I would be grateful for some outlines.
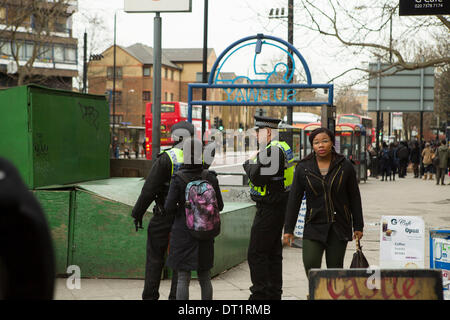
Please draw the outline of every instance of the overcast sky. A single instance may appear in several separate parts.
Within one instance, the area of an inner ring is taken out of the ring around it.
[[[209,0],[208,47],[213,48],[218,55],[233,42],[247,36],[262,33],[269,34],[287,40],[287,19],[268,19],[270,9],[276,7],[287,6],[287,0]],[[113,38],[114,12],[117,12],[117,45],[128,46],[138,42],[153,46],[153,13],[131,14],[123,12],[123,0],[79,0],[79,11],[74,17],[74,31],[82,43],[82,34],[86,27],[89,34],[95,32],[86,25],[82,15],[98,15],[104,19],[104,29],[96,28],[95,33],[96,39],[93,45],[98,54],[112,44]],[[337,60],[333,50],[337,50],[330,40],[321,39],[296,28],[294,34],[294,45],[304,57],[311,71],[313,83],[325,83],[337,75],[361,62],[351,59]],[[203,0],[193,0],[192,13],[162,13],[162,48],[203,48]],[[249,66],[247,61],[236,61],[228,66],[227,71],[233,71],[239,74],[244,74]]]

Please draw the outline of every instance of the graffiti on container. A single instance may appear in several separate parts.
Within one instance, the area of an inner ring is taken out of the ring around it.
[[[98,122],[99,112],[92,106],[84,105],[80,103],[79,104],[82,116],[82,119],[92,126],[94,126],[97,131],[98,129]]]
[[[315,290],[315,299],[346,300],[393,300],[415,300],[430,299],[435,300],[437,296],[434,290],[435,284],[433,278],[421,277],[382,277],[381,282],[381,288],[368,289],[365,277],[346,277],[344,278],[321,278]]]
[[[43,142],[43,138],[42,134],[38,133],[36,135],[36,141],[33,145],[34,152],[37,158],[38,157],[47,157],[48,155],[49,149],[48,145]]]

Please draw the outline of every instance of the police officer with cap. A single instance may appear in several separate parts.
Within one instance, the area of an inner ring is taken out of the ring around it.
[[[288,144],[277,140],[277,131],[278,125],[281,120],[262,116],[254,116],[259,146],[259,152],[243,164],[244,169],[249,179],[251,199],[256,202],[257,210],[252,227],[248,252],[248,260],[252,282],[250,300],[280,300],[282,295],[282,244],[281,237],[289,191],[292,183],[294,170],[293,153]]]
[[[172,175],[180,168],[183,162],[182,140],[194,135],[195,129],[193,125],[186,121],[181,121],[171,127],[171,133],[175,144],[172,148],[160,153],[157,157],[146,180],[139,197],[132,211],[132,215],[136,228],[137,232],[140,227],[142,230],[142,222],[143,216],[150,205],[154,200],[153,216],[149,222],[147,240],[145,283],[142,295],[142,299],[147,300],[158,300],[161,275],[164,266],[171,228],[175,217],[164,212],[164,205]],[[174,271],[169,298],[171,300],[176,300],[177,275]]]

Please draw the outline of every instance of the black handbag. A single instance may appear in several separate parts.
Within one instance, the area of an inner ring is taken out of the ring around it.
[[[353,258],[351,263],[350,268],[368,268],[369,266],[369,264],[367,260],[362,251],[362,247],[360,246],[360,242],[358,238],[356,240],[356,251],[353,255]]]

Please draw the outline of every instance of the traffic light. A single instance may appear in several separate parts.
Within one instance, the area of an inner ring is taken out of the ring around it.
[[[218,128],[219,124],[219,118],[218,117],[214,117],[214,127],[217,128]]]
[[[223,124],[223,120],[221,119],[219,119],[219,125],[218,129],[221,130],[223,130],[224,129]]]

